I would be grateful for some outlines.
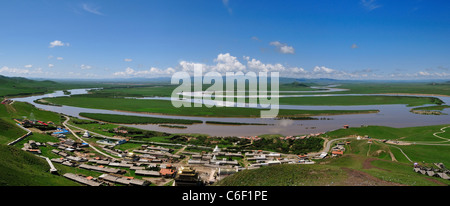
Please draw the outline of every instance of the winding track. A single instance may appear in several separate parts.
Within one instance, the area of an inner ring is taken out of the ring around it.
[[[67,128],[75,137],[83,142],[88,144],[89,146],[90,147],[99,153],[107,157],[109,157],[115,160],[117,159],[101,151],[95,147],[88,143],[77,135],[71,128],[67,126],[67,122],[71,119],[67,116],[65,116],[66,120],[63,122],[63,126]]]

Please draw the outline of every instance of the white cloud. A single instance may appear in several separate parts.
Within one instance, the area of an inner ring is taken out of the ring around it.
[[[7,74],[5,73],[12,74],[28,74],[30,71],[27,69],[10,68],[5,66],[1,67],[3,68],[0,68],[0,74]]]
[[[56,40],[52,42],[50,42],[50,46],[48,47],[52,48],[57,47],[67,46],[71,45],[68,43],[63,43],[62,41]]]
[[[50,68],[53,68],[55,66],[52,64],[48,64],[49,69]]]
[[[87,4],[83,4],[81,5],[83,10],[90,13],[98,15],[104,15],[103,13],[99,11],[100,8],[99,7],[95,7],[92,5]]]
[[[249,60],[249,58],[246,58],[247,62],[248,69],[253,70],[264,72],[282,72],[286,70],[286,68],[282,65],[278,63],[276,64],[265,64],[260,61],[255,59]]]
[[[15,76],[25,76],[37,74],[41,74],[43,73],[42,68],[37,68],[32,70],[28,69],[11,68],[6,66],[4,66],[0,68],[0,74],[10,75]]]
[[[295,49],[291,46],[288,46],[287,44],[279,42],[280,41],[274,41],[269,43],[271,44],[269,45],[275,46],[277,48],[280,53],[287,54],[293,54],[295,53]]]
[[[83,64],[79,67],[83,70],[87,70],[92,69],[92,66],[88,65],[85,65]]]
[[[301,67],[293,66],[287,66],[280,63],[265,63],[257,59],[247,56],[243,56],[242,63],[237,57],[233,56],[229,53],[219,53],[212,64],[184,61],[180,61],[178,65],[173,68],[161,69],[153,67],[147,70],[135,70],[129,67],[124,70],[126,71],[120,71],[113,74],[114,76],[129,77],[168,77],[178,71],[182,71],[187,72],[192,75],[195,68],[203,68],[203,74],[213,71],[221,73],[223,76],[227,72],[256,72],[280,72],[280,77],[307,78],[322,78],[345,79],[414,79],[449,78],[450,76],[447,70],[438,70],[435,72],[429,71],[425,71],[414,73],[398,73],[392,74],[376,73],[377,70],[369,68],[350,71],[345,71],[325,66],[315,66],[308,70]]]
[[[59,60],[63,60],[65,58],[62,57],[58,57],[55,59]]]
[[[128,58],[123,60],[126,62],[132,62],[133,60]]]
[[[327,74],[334,73],[337,72],[333,69],[328,68],[323,66],[319,67],[320,66],[316,66],[315,68],[314,66],[313,72],[316,73],[325,73]]]
[[[236,57],[232,56],[228,53],[224,54],[219,54],[217,58],[214,61],[218,63],[213,67],[212,68],[213,71],[221,72],[225,72],[242,71],[246,69],[246,68],[242,63],[238,61]]]
[[[360,3],[361,5],[370,11],[372,11],[373,10],[381,7],[381,5],[377,4],[376,0],[361,0]]]
[[[30,64],[28,65],[23,66],[26,68],[30,68],[34,67]]]
[[[351,48],[354,49],[358,48],[358,45],[354,44],[352,44]]]

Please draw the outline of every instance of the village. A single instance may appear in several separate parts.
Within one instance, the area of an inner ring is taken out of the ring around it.
[[[48,160],[52,174],[61,175],[82,185],[95,186],[111,186],[118,185],[137,186],[160,185],[180,186],[185,185],[211,185],[220,180],[243,170],[249,170],[267,166],[286,164],[315,164],[315,160],[337,157],[343,155],[348,141],[336,142],[329,152],[323,152],[307,154],[284,154],[262,150],[230,151],[225,148],[219,148],[217,145],[213,148],[201,146],[164,143],[156,144],[141,144],[139,148],[124,150],[118,149],[117,146],[129,143],[130,139],[115,137],[107,138],[103,135],[100,139],[87,130],[82,130],[78,127],[66,124],[68,128],[56,126],[51,122],[47,122],[15,119],[19,126],[28,131],[28,134],[13,142],[25,141],[22,150],[41,156],[41,148],[45,147],[58,157]],[[71,173],[59,174],[53,163],[85,170],[94,171],[101,175],[91,176]],[[39,131],[38,128],[44,130],[40,132],[53,137],[56,141],[40,142],[33,140],[22,140],[35,131]],[[309,135],[278,137],[283,140],[296,140],[319,136],[321,133]],[[92,145],[109,155],[93,154]],[[257,142],[262,137],[238,137]],[[113,132],[125,134],[127,130],[115,128]],[[197,150],[187,150],[192,146]],[[175,146],[182,149],[174,150]]]

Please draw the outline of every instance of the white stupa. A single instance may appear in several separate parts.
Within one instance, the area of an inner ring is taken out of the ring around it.
[[[89,138],[90,136],[89,132],[86,130],[83,136],[85,138]]]
[[[217,145],[216,146],[213,151],[213,153],[217,153],[221,151],[220,150]]]

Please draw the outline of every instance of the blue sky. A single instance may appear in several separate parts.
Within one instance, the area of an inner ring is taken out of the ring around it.
[[[13,76],[56,78],[118,78],[171,76],[175,71],[191,71],[194,65],[203,65],[206,71],[279,71],[281,76],[314,78],[361,79],[450,79],[450,0],[316,0],[312,1],[292,0],[275,1],[263,0],[118,0],[20,0],[8,1],[2,0],[0,4],[0,75]]]

